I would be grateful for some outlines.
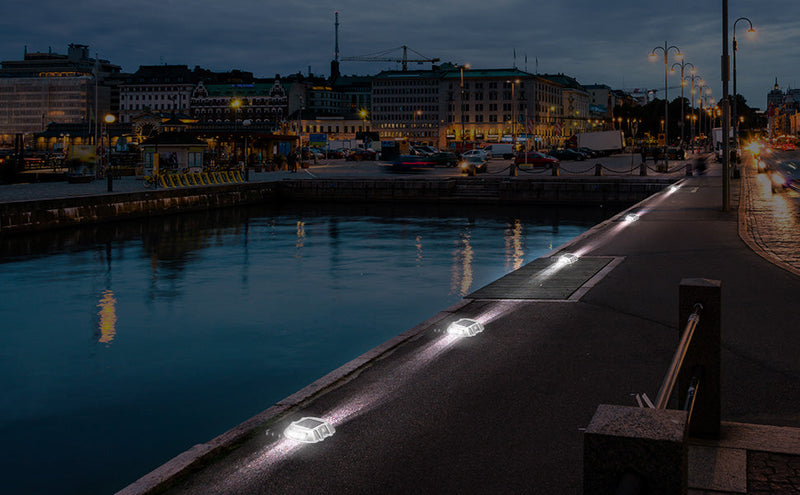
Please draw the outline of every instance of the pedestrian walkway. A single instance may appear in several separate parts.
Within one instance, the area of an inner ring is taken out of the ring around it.
[[[645,392],[654,398],[675,349],[678,332],[677,287],[682,278],[709,278],[722,282],[722,414],[726,433],[717,444],[692,444],[690,486],[698,493],[715,488],[720,493],[794,493],[787,488],[796,476],[797,452],[790,448],[800,426],[800,339],[796,334],[795,309],[800,277],[767,259],[771,253],[789,260],[776,239],[761,234],[764,253],[755,254],[739,236],[740,229],[739,198],[750,225],[761,225],[773,213],[767,208],[747,209],[756,196],[739,191],[753,181],[732,181],[732,211],[721,211],[721,179],[716,163],[705,177],[691,177],[598,226],[549,254],[529,283],[558,285],[559,276],[573,279],[578,264],[558,262],[561,254],[570,253],[582,258],[615,260],[573,290],[579,297],[559,295],[557,299],[478,299],[480,291],[294,394],[218,438],[194,447],[120,492],[129,495],[161,486],[174,494],[335,493],[578,493],[582,491],[582,434],[599,404],[635,405],[634,394]],[[281,436],[288,423],[308,416],[321,418],[335,428],[335,434],[319,443],[302,445]],[[455,338],[446,332],[449,322],[468,317],[482,323],[485,330],[470,338]],[[753,442],[753,431],[735,425],[770,425],[771,442]],[[364,324],[370,324],[370,308],[364,308]]]

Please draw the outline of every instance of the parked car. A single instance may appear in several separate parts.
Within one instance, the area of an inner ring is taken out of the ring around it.
[[[429,156],[411,155],[397,155],[392,162],[392,169],[396,171],[399,170],[415,170],[426,168],[432,168],[438,163]]]
[[[346,160],[349,161],[360,161],[369,160],[373,161],[377,159],[377,152],[371,149],[358,149],[347,155]]]
[[[439,152],[431,154],[428,158],[436,162],[437,166],[453,167],[457,166],[458,162],[457,156],[453,153],[449,152]]]
[[[551,168],[560,163],[558,159],[540,152],[533,151],[524,152],[518,153],[515,158],[515,165],[520,166],[529,165],[535,167],[542,167]]]
[[[585,147],[581,147],[579,148],[569,148],[575,151],[579,152],[588,158],[592,158],[604,156],[602,152]]]
[[[487,160],[492,158],[492,153],[481,149],[472,149],[474,150],[469,150],[461,154],[461,157],[464,158],[472,156],[479,156]]]
[[[340,159],[345,158],[345,155],[344,150],[340,149],[335,150],[331,149],[332,150],[327,150],[326,155],[328,159]]]
[[[668,155],[668,159],[681,160],[685,159],[685,153],[683,149],[678,147],[668,147],[667,150]],[[663,145],[659,147],[653,147],[647,148],[646,153],[648,157],[659,160],[663,160],[664,149]]]
[[[419,145],[415,146],[411,146],[410,149],[411,154],[426,156],[428,156],[438,152],[436,148],[430,146],[424,145]]]
[[[560,160],[570,160],[583,161],[586,157],[581,153],[573,150],[567,149],[554,149],[547,152],[547,154],[551,156]]]
[[[473,176],[480,172],[488,172],[488,159],[480,155],[474,154],[462,158],[460,165],[461,172],[471,176]]]
[[[796,161],[784,161],[777,164],[769,169],[769,174],[771,181],[771,189],[773,193],[779,193],[786,189],[791,189],[800,192],[800,162]]]

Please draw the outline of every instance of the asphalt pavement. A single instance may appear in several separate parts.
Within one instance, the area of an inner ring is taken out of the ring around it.
[[[262,413],[234,431],[198,446],[121,492],[138,494],[166,480],[172,494],[353,493],[581,493],[582,481],[582,434],[599,404],[637,405],[632,394],[643,393],[655,397],[678,341],[678,285],[683,278],[708,278],[722,281],[722,414],[725,421],[800,427],[800,349],[795,310],[800,281],[791,255],[782,260],[770,256],[796,249],[796,218],[777,219],[768,207],[749,209],[747,205],[799,201],[788,193],[779,200],[762,197],[763,190],[748,187],[762,179],[749,167],[742,180],[732,180],[731,211],[722,211],[722,183],[718,164],[712,164],[706,175],[684,178],[676,190],[665,190],[553,251],[551,257],[567,251],[589,257],[614,259],[609,268],[585,281],[578,300],[464,300]],[[319,417],[336,427],[335,435],[316,444],[302,444],[283,438],[282,431],[292,421],[308,416]],[[448,324],[462,316],[484,322],[485,330],[474,337],[457,339],[445,333]],[[748,237],[748,224],[766,225],[767,217],[786,234],[772,239],[763,234],[757,243]],[[189,476],[172,476],[188,465],[194,469]],[[635,222],[623,222],[625,213],[638,213]],[[364,324],[370,324],[370,308],[363,308]],[[201,463],[194,462],[203,454],[211,454]],[[765,245],[759,253],[750,246]]]

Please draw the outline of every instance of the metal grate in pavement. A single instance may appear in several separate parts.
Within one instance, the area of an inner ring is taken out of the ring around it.
[[[575,300],[586,292],[578,290],[592,280],[592,287],[599,279],[591,280],[599,275],[603,276],[622,260],[612,257],[583,257],[571,264],[558,265],[556,256],[551,258],[539,258],[466,296],[467,299],[484,299],[565,300]],[[607,266],[609,270],[601,274]]]

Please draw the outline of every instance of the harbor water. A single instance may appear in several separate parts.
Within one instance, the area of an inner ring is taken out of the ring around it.
[[[354,206],[292,205],[215,211],[0,239],[0,435],[5,453],[2,465],[4,493],[112,494],[178,454],[229,429],[354,358],[460,300],[465,295],[544,254],[617,212],[599,208],[501,208],[364,205]]]

